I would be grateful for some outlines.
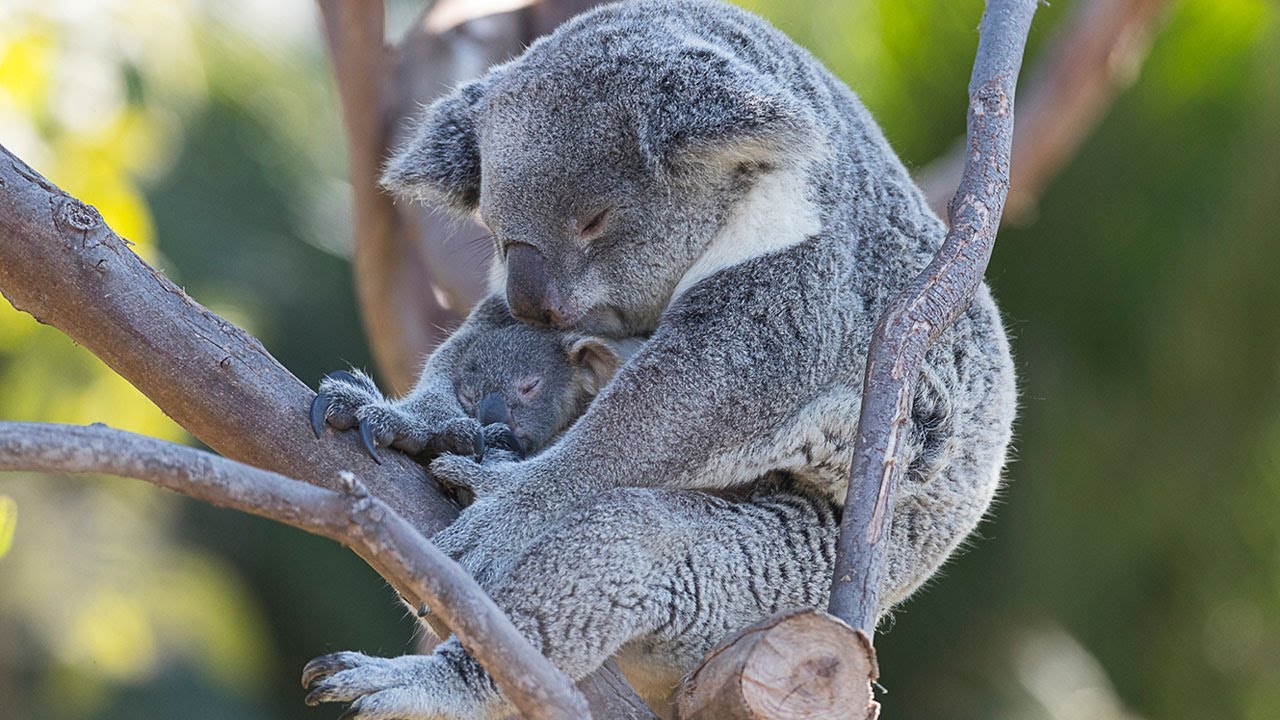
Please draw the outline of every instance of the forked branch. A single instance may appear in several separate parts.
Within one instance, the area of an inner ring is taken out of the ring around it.
[[[0,470],[110,474],[143,480],[204,501],[274,520],[340,542],[365,557],[378,558],[377,571],[408,601],[417,606],[427,602],[454,631],[468,652],[485,666],[508,699],[527,717],[548,720],[577,720],[587,716],[586,702],[565,676],[519,634],[510,621],[463,569],[446,557],[389,506],[372,495],[353,474],[344,472],[340,491],[327,490],[199,450],[99,425],[89,427],[39,423],[0,422]]]
[[[1009,185],[1009,168],[1013,126],[1014,94],[1026,40],[1037,0],[989,0],[982,20],[978,48],[969,88],[968,139],[963,177],[949,208],[950,228],[943,245],[923,272],[889,306],[871,336],[853,466],[839,541],[829,612],[871,635],[877,618],[880,584],[896,485],[902,471],[901,451],[919,371],[929,344],[965,310],[982,280],[992,250]]]

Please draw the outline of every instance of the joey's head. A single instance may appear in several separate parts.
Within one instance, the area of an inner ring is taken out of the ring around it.
[[[393,190],[475,216],[492,232],[497,255],[493,278],[515,316],[527,322],[616,337],[649,333],[686,275],[762,176],[795,166],[818,142],[811,110],[780,85],[731,52],[700,38],[658,2],[615,4],[573,20],[520,56],[430,106],[414,139],[390,162],[382,182]],[[687,3],[693,10],[714,11],[714,4]]]
[[[525,455],[536,453],[576,420],[639,344],[640,340],[615,341],[527,325],[514,325],[478,335],[464,351],[464,359],[455,371],[454,385],[458,400],[468,414],[485,425],[505,424],[519,444],[518,450]]]

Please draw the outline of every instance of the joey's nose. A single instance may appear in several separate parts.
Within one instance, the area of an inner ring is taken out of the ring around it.
[[[514,244],[506,252],[507,278],[506,292],[509,308],[515,318],[528,322],[561,326],[568,319],[558,291],[546,265],[544,256],[533,246],[525,244]]]
[[[477,407],[477,420],[483,425],[488,425],[496,423],[511,425],[510,411],[503,397],[497,393],[490,393],[481,400]]]

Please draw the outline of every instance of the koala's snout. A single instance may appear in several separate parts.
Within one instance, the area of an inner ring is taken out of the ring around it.
[[[514,244],[506,252],[507,278],[506,294],[509,307],[513,316],[523,321],[563,328],[572,320],[563,303],[560,294],[547,268],[545,259],[537,249],[528,244]]]

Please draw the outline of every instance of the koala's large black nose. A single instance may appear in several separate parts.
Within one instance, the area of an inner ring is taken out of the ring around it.
[[[513,316],[523,321],[560,327],[567,321],[567,314],[563,306],[560,295],[548,270],[543,255],[533,246],[521,243],[512,245],[506,252],[507,278],[506,291],[508,304]]]

